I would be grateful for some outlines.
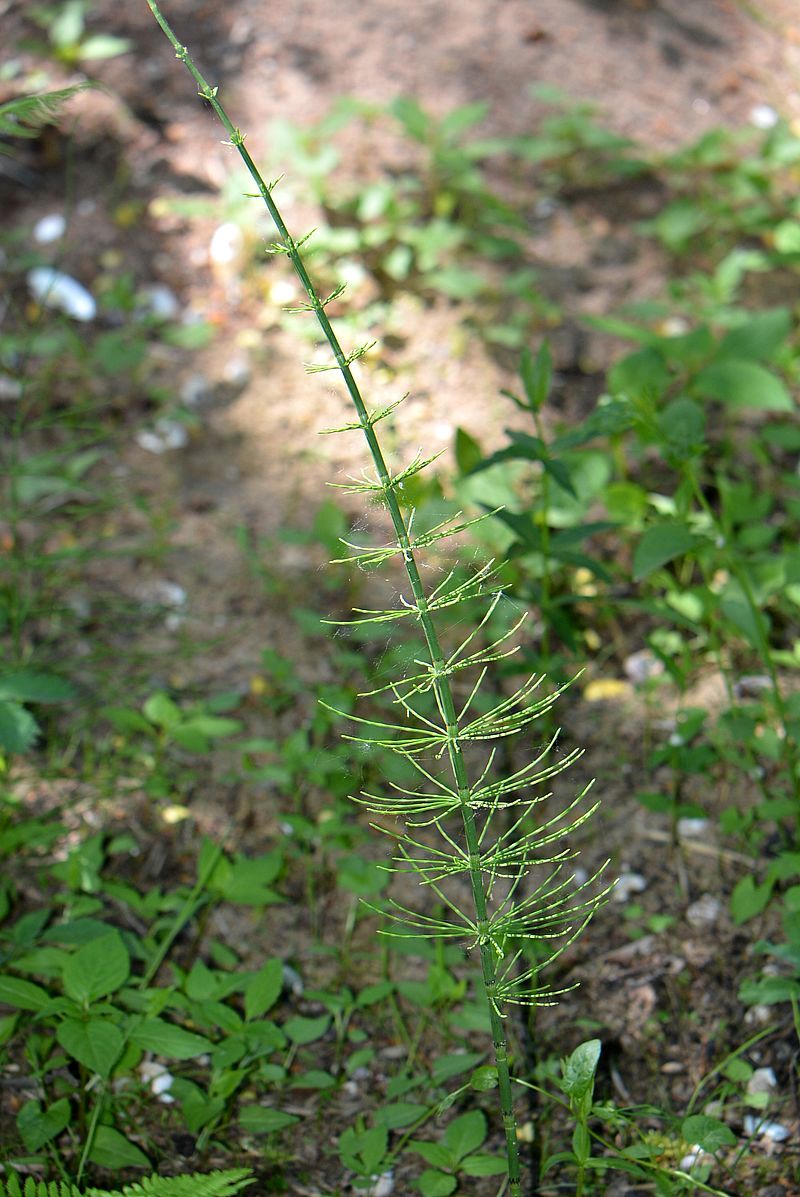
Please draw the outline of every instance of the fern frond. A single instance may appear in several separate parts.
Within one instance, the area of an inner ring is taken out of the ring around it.
[[[228,1169],[205,1174],[199,1173],[168,1177],[152,1175],[139,1182],[128,1185],[119,1190],[105,1190],[97,1188],[82,1189],[68,1183],[38,1181],[30,1176],[22,1180],[13,1172],[4,1181],[0,1180],[0,1197],[231,1197],[255,1181],[250,1169]]]
[[[75,95],[94,85],[88,80],[68,87],[47,93],[22,96],[0,105],[0,136],[13,136],[27,138],[35,137],[40,128],[57,120],[66,102]]]

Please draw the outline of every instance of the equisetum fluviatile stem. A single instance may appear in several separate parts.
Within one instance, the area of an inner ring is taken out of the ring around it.
[[[450,680],[457,668],[480,666],[509,654],[499,649],[508,636],[502,636],[485,650],[474,652],[471,634],[458,649],[464,659],[455,664],[458,653],[445,656],[433,612],[480,594],[489,570],[481,571],[476,581],[425,591],[414,550],[468,525],[463,524],[415,537],[397,494],[404,480],[427,463],[419,460],[394,477],[387,466],[374,426],[389,412],[369,412],[350,366],[363,351],[345,354],[325,309],[341,289],[324,299],[317,294],[300,252],[301,242],[294,241],[273,198],[273,184],[267,184],[244,144],[244,137],[219,102],[218,89],[207,82],[153,0],[146,0],[156,20],[225,129],[231,146],[238,152],[269,213],[280,239],[271,249],[288,255],[307,298],[301,309],[315,314],[356,412],[358,421],[345,427],[363,432],[375,468],[376,481],[355,489],[371,490],[382,499],[391,519],[396,544],[386,550],[366,550],[359,558],[372,564],[396,553],[402,557],[412,596],[398,612],[372,613],[386,619],[411,614],[419,624],[428,650],[423,683],[394,694],[405,715],[414,717],[417,730],[360,719],[385,735],[384,728],[396,732],[394,750],[410,757],[430,750],[449,762],[451,782],[443,785],[418,765],[418,771],[433,782],[436,794],[420,794],[421,808],[413,807],[414,793],[401,791],[407,798],[385,800],[382,809],[401,817],[416,812],[415,827],[435,824],[454,854],[448,866],[441,863],[450,850],[439,854],[408,836],[400,847],[400,861],[415,869],[422,883],[443,898],[438,878],[467,872],[474,911],[468,916],[444,899],[461,921],[455,924],[395,907],[410,917],[408,925],[437,936],[470,936],[478,948],[491,1025],[499,1097],[506,1144],[509,1194],[521,1197],[520,1166],[505,1023],[500,1005],[507,1001],[534,1003],[544,992],[537,988],[538,964],[511,978],[521,953],[505,944],[567,935],[571,943],[605,895],[583,896],[573,904],[569,888],[572,878],[558,880],[562,861],[572,855],[560,847],[544,858],[538,854],[543,846],[560,843],[565,833],[585,820],[594,808],[578,817],[570,816],[582,794],[562,814],[527,832],[525,822],[537,800],[519,799],[518,791],[556,773],[577,754],[554,766],[538,767],[553,742],[528,766],[500,782],[485,782],[488,765],[477,779],[469,777],[463,745],[471,740],[495,740],[518,732],[552,704],[557,694],[536,702],[530,697],[536,683],[526,682],[512,698],[499,700],[489,716],[466,714],[486,671],[482,668],[469,700],[458,710]],[[548,879],[521,901],[514,894],[531,866],[556,862],[558,866]],[[512,807],[511,831],[487,841],[486,831],[493,813]],[[410,695],[432,693],[440,720],[437,724],[410,705]],[[440,821],[449,812],[460,814],[464,841],[459,845]],[[498,878],[511,880],[504,900],[490,908],[491,892]],[[597,876],[576,887],[577,894],[585,895]],[[408,846],[429,855],[409,856]],[[422,822],[418,810],[434,814]],[[569,826],[558,827],[564,817]]]

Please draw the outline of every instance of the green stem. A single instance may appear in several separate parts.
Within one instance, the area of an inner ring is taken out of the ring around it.
[[[476,918],[483,981],[488,1001],[507,1154],[510,1197],[521,1197],[520,1167],[505,1028],[495,1000],[497,982],[493,947],[485,936],[488,929],[487,899],[480,867],[480,847],[474,815],[469,803],[471,790],[459,734],[459,723],[453,694],[445,671],[445,660],[413,551],[410,535],[371,419],[344,352],[307,271],[303,259],[273,199],[270,186],[264,180],[244,144],[243,134],[235,127],[217,98],[217,89],[205,80],[161,13],[155,0],[146,0],[151,12],[198,86],[200,96],[207,100],[220,120],[258,190],[335,359],[356,413],[378,476],[406,570],[432,667],[434,696],[446,730],[449,761],[458,792],[466,846],[471,863],[470,882]]]

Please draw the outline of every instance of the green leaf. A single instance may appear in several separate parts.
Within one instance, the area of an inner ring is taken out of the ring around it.
[[[773,359],[777,351],[789,335],[792,325],[792,318],[789,309],[783,307],[757,313],[745,322],[727,333],[717,349],[718,356],[761,361]]]
[[[787,219],[779,223],[774,230],[774,246],[779,253],[789,255],[800,254],[800,222]]]
[[[447,1197],[454,1192],[457,1186],[457,1177],[432,1169],[426,1169],[415,1182],[424,1197]]]
[[[725,358],[712,364],[698,374],[694,381],[694,388],[698,393],[721,401],[733,408],[747,408],[768,411],[794,412],[795,405],[783,382],[774,374],[760,365],[744,359]]]
[[[497,1087],[498,1083],[498,1071],[495,1066],[485,1065],[475,1070],[472,1075],[470,1081],[471,1088],[479,1092],[487,1091]]]
[[[83,60],[98,60],[112,58],[127,52],[132,46],[130,39],[122,38],[107,34],[97,34],[85,38],[78,47],[78,59]]]
[[[608,376],[609,388],[612,394],[620,392],[628,393],[634,397],[642,395],[649,397],[660,396],[670,381],[670,373],[661,354],[651,348],[645,348],[627,356],[613,366]]]
[[[297,1016],[291,1018],[283,1025],[282,1029],[292,1043],[299,1045],[303,1045],[317,1041],[324,1036],[330,1025],[330,1016],[326,1014],[315,1018],[308,1018]]]
[[[768,904],[773,890],[774,882],[770,879],[759,885],[751,874],[741,878],[736,885],[731,896],[731,914],[734,921],[737,925],[741,925],[761,913]]]
[[[66,995],[82,1005],[87,1005],[119,989],[127,981],[130,971],[130,957],[118,932],[112,932],[88,942],[66,961],[63,972],[63,982]]]
[[[271,1009],[280,996],[283,984],[283,966],[281,960],[273,959],[268,961],[257,973],[248,980],[245,992],[245,1016],[248,1021],[258,1018]]]
[[[390,1130],[400,1129],[419,1121],[427,1113],[428,1107],[417,1103],[407,1102],[396,1102],[377,1109],[374,1114],[374,1119],[377,1125],[384,1126]]]
[[[34,135],[33,131],[57,120],[65,103],[76,94],[94,85],[87,81],[69,87],[43,94],[22,96],[0,105],[0,136],[18,136],[29,137]]]
[[[485,1153],[478,1153],[467,1157],[460,1163],[460,1170],[464,1175],[473,1176],[503,1175],[507,1173],[507,1161],[503,1158]]]
[[[6,975],[0,977],[0,1002],[17,1009],[38,1012],[48,1005],[51,999],[47,991],[35,984],[26,980]]]
[[[738,994],[739,999],[746,1005],[769,1005],[796,1000],[800,1000],[800,982],[790,977],[767,976],[757,979],[747,979],[741,985]]]
[[[561,1086],[566,1095],[579,1103],[592,1089],[597,1066],[601,1051],[601,1040],[593,1039],[580,1044],[562,1064]]]
[[[143,1151],[132,1143],[119,1132],[113,1128],[101,1125],[97,1129],[89,1157],[90,1161],[100,1166],[115,1169],[130,1167],[150,1167],[150,1161]]]
[[[75,691],[69,683],[55,675],[27,669],[22,669],[0,675],[0,699],[21,702],[34,702],[47,703],[63,701],[74,697]]]
[[[368,1129],[349,1128],[339,1137],[339,1151],[342,1162],[348,1168],[361,1175],[371,1176],[379,1171],[385,1158],[388,1144],[388,1129],[383,1125]]]
[[[163,692],[157,692],[147,699],[142,708],[145,716],[151,723],[165,729],[169,729],[179,724],[182,719],[182,713],[175,703]]]
[[[130,1040],[143,1049],[163,1056],[181,1060],[193,1058],[210,1052],[214,1045],[206,1038],[178,1027],[164,1020],[155,1018],[145,1021],[132,1029]]]
[[[487,1126],[485,1117],[480,1110],[473,1110],[456,1118],[447,1126],[444,1136],[444,1142],[458,1161],[472,1153],[483,1144],[487,1134]]]
[[[526,395],[531,411],[538,412],[546,400],[550,390],[552,379],[552,358],[548,342],[543,341],[534,360],[529,349],[524,349],[521,356],[520,373]]]
[[[663,523],[650,528],[644,533],[635,550],[633,560],[633,579],[638,582],[654,571],[690,550],[697,544],[696,539],[685,525],[676,523]]]
[[[12,753],[22,753],[27,751],[35,742],[38,737],[40,729],[38,724],[31,714],[22,706],[16,702],[0,701],[0,751]]]
[[[37,1152],[66,1128],[70,1121],[70,1107],[68,1098],[62,1098],[43,1111],[40,1103],[33,1099],[26,1102],[18,1112],[16,1121],[18,1131],[28,1152]]]
[[[454,451],[457,465],[460,473],[466,475],[473,471],[482,460],[483,454],[479,444],[472,436],[459,426],[456,431]]]
[[[120,1029],[112,1023],[95,1017],[85,1022],[73,1019],[68,1019],[61,1023],[57,1030],[57,1040],[67,1053],[93,1072],[107,1079],[122,1052],[124,1045],[124,1037]]]
[[[298,1122],[299,1118],[294,1115],[278,1110],[256,1105],[250,1105],[239,1108],[238,1121],[243,1130],[253,1134],[271,1134],[284,1129]]]
[[[681,1135],[687,1144],[700,1146],[703,1150],[714,1153],[725,1147],[734,1146],[737,1140],[735,1135],[727,1125],[715,1118],[705,1115],[693,1115],[684,1119],[681,1125]]]

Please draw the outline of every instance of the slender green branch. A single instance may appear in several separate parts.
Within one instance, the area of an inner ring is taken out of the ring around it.
[[[207,82],[153,0],[146,0],[153,15],[228,134],[229,144],[237,150],[279,234],[270,251],[288,256],[307,298],[297,308],[314,314],[335,361],[342,378],[358,419],[335,431],[360,430],[366,441],[376,475],[353,480],[350,490],[378,495],[390,515],[394,536],[393,544],[375,547],[347,545],[354,552],[344,560],[371,566],[401,556],[412,595],[393,611],[363,610],[353,622],[371,623],[411,617],[419,624],[427,649],[427,660],[416,662],[423,672],[386,687],[398,709],[399,722],[355,718],[360,734],[350,737],[388,748],[406,758],[433,789],[423,793],[399,788],[396,798],[365,794],[358,800],[370,810],[405,819],[409,827],[436,826],[446,847],[434,850],[405,834],[399,836],[398,867],[411,869],[440,902],[446,918],[421,914],[390,900],[389,918],[433,939],[470,937],[480,956],[482,978],[489,1009],[511,1197],[521,1197],[521,1176],[503,1002],[545,1002],[554,995],[537,987],[535,968],[515,971],[525,939],[566,941],[549,955],[551,961],[575,938],[603,897],[592,893],[597,876],[580,886],[561,872],[568,850],[542,855],[538,850],[556,839],[556,820],[549,820],[539,834],[522,826],[537,800],[519,796],[526,787],[560,771],[574,754],[555,766],[539,764],[554,744],[546,745],[532,765],[499,782],[485,781],[495,750],[487,749],[488,760],[476,779],[469,778],[464,744],[504,739],[519,733],[552,706],[560,692],[533,698],[541,679],[531,678],[511,695],[497,699],[488,711],[472,712],[488,664],[515,650],[502,647],[515,628],[483,648],[474,646],[474,638],[488,620],[500,597],[488,588],[494,572],[489,564],[467,583],[452,583],[452,573],[428,594],[422,583],[416,551],[471,527],[475,520],[449,520],[420,534],[412,533],[413,514],[405,516],[399,497],[404,482],[434,459],[420,456],[394,475],[386,464],[375,427],[395,405],[373,413],[367,408],[351,367],[366,349],[344,352],[325,309],[342,291],[338,288],[324,299],[317,294],[300,252],[303,241],[293,239],[272,196],[274,184],[267,184],[246,148],[244,137],[219,102],[218,89]],[[477,597],[489,600],[489,612],[453,653],[445,654],[433,613]],[[468,915],[439,885],[457,872],[468,874],[473,908]],[[490,816],[506,807],[514,809],[513,832],[521,831],[514,845],[509,836],[485,839]],[[458,707],[451,680],[458,670],[475,667],[479,677]],[[530,867],[556,865],[527,898],[515,895]],[[446,784],[420,763],[419,758],[447,761],[451,778]],[[459,812],[462,843],[444,829],[441,819]],[[584,820],[571,817],[574,802],[566,811],[564,834]],[[493,896],[498,881],[503,892]]]

